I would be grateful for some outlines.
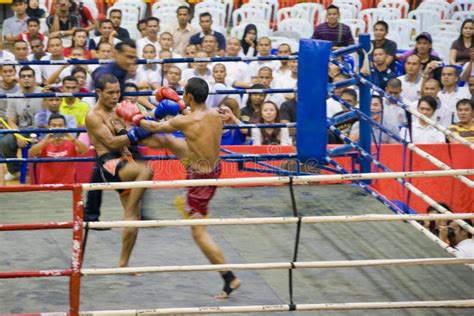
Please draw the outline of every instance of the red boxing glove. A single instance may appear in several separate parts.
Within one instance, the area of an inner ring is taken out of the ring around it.
[[[180,100],[179,96],[176,91],[171,88],[167,87],[160,87],[162,88],[158,89],[155,95],[156,100],[159,102],[160,102],[165,99],[168,99],[177,102]]]
[[[115,112],[118,116],[122,118],[127,122],[134,123],[132,124],[138,125],[139,121],[144,118],[145,118],[143,114],[141,112],[136,105],[127,100],[124,100],[124,101],[118,104],[115,110]]]
[[[177,102],[179,106],[180,111],[184,110],[186,107],[186,105],[183,100],[181,100],[177,101]]]

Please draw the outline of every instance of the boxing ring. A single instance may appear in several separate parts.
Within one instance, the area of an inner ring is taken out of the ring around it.
[[[345,118],[357,115],[361,120],[361,140],[356,144],[332,127],[335,121],[326,119],[324,97],[328,89],[327,81],[313,82],[309,74],[317,69],[321,79],[328,75],[321,67],[330,61],[330,43],[302,40],[299,58],[297,155],[270,154],[258,157],[227,152],[222,156],[229,161],[264,160],[298,159],[338,173],[329,175],[297,175],[274,167],[273,172],[289,176],[232,179],[159,181],[99,184],[52,185],[31,185],[0,187],[2,205],[12,211],[31,208],[26,197],[30,196],[36,208],[64,210],[66,191],[72,191],[73,220],[55,210],[53,216],[37,213],[38,222],[26,213],[19,223],[0,224],[2,234],[0,279],[3,284],[0,296],[6,298],[6,313],[46,312],[27,315],[130,315],[242,313],[366,310],[381,309],[376,313],[392,315],[397,310],[431,315],[444,312],[470,315],[474,310],[474,300],[472,296],[473,272],[467,264],[474,264],[474,259],[456,258],[456,250],[438,239],[416,221],[453,219],[472,234],[474,229],[460,219],[474,218],[474,213],[451,213],[404,179],[428,177],[453,177],[472,189],[474,169],[454,170],[412,144],[406,143],[407,148],[431,161],[441,170],[393,172],[379,161],[370,148],[370,115],[370,83],[333,58],[367,47],[367,37],[361,36],[359,44],[331,53],[331,61],[355,77],[329,87],[360,84],[361,107],[350,111]],[[111,190],[135,187],[147,187],[147,206],[158,220],[128,222],[120,221],[116,210],[121,208],[116,200],[104,207],[111,218],[108,222],[83,222],[83,192],[91,190]],[[216,219],[196,220],[176,220],[176,212],[172,204],[177,187],[215,185],[220,187],[210,207]],[[442,214],[430,215],[408,215],[369,185],[372,179],[395,179],[408,190],[434,206]],[[206,224],[231,263],[224,265],[208,265],[187,233],[177,232],[183,227]],[[95,232],[88,229],[131,227],[151,228],[142,230],[129,268],[114,268],[120,239],[117,230]],[[216,291],[216,275],[207,272],[237,270],[243,286],[226,301],[212,301],[209,291]],[[361,173],[350,173],[332,158],[351,154],[354,149],[358,151]],[[329,151],[325,143],[327,125],[348,145]],[[70,237],[65,229],[73,231],[72,255],[52,255],[51,251],[70,247]],[[23,297],[32,285],[18,278],[39,278],[40,286],[33,289],[34,297]],[[30,260],[24,260],[25,252],[38,265],[44,263],[52,268],[31,269]],[[328,182],[349,182],[356,184],[318,185]],[[30,162],[25,157],[3,162]],[[294,88],[266,92],[295,92]],[[2,214],[6,220],[14,221],[14,215]],[[384,172],[372,172],[372,164]],[[90,234],[86,249],[84,234]],[[450,131],[439,129],[455,138]],[[227,90],[215,93],[231,94]],[[5,239],[6,234],[17,237]]]

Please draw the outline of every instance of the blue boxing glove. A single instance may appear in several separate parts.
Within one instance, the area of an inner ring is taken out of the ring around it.
[[[178,103],[174,101],[167,99],[165,99],[159,103],[156,107],[153,112],[155,118],[158,119],[162,119],[167,116],[170,115],[174,116],[178,114],[184,107],[184,103]]]
[[[127,135],[132,144],[137,144],[140,140],[148,137],[152,135],[153,133],[146,130],[141,127],[137,126],[135,126],[127,132]]]

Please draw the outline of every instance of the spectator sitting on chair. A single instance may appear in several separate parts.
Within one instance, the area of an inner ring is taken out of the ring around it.
[[[9,18],[8,18],[3,21],[2,30],[2,36],[5,41],[10,42],[14,42],[17,38],[20,33],[26,31],[27,27],[27,23],[28,16],[26,15],[26,11],[27,7],[26,0],[13,0],[12,3],[11,8],[15,15]]]
[[[61,37],[71,36],[76,28],[80,28],[81,24],[80,17],[74,14],[70,13],[71,4],[71,0],[57,0],[54,9],[54,13],[47,17],[46,22],[49,29],[49,37]]]
[[[423,71],[430,62],[435,61],[441,62],[441,59],[439,58],[437,53],[433,51],[432,46],[432,42],[433,44],[432,38],[430,34],[426,32],[421,32],[416,38],[416,44],[415,49],[408,50],[400,56],[400,61],[405,61],[410,55],[415,54],[420,58]]]
[[[354,44],[354,40],[349,26],[346,25],[339,22],[340,15],[339,8],[334,5],[329,5],[326,11],[326,16],[327,22],[319,24],[316,28],[312,36],[312,39],[316,39],[330,41],[334,44],[332,48],[334,50]]]
[[[464,65],[462,70],[461,79],[462,80],[469,83],[469,88],[471,93],[474,97],[474,48],[473,46],[470,50],[469,57],[470,55],[470,60],[466,63]]]
[[[184,55],[184,51],[186,47],[189,43],[192,36],[198,32],[189,22],[191,17],[191,9],[186,6],[179,6],[176,11],[178,23],[167,30],[172,35],[173,39],[173,51],[181,55]]]
[[[401,127],[405,126],[408,121],[407,117],[408,115],[405,110],[398,106],[395,102],[388,98],[384,98],[382,122],[383,126],[391,130],[395,131],[399,131]],[[401,81],[396,78],[392,78],[387,84],[385,91],[387,94],[396,100],[400,100],[406,104],[408,103],[401,99],[402,88]],[[389,143],[398,143],[394,139],[390,138]]]
[[[60,108],[60,113],[64,115],[71,115],[75,117],[76,121],[78,127],[85,127],[85,119],[89,111],[89,105],[78,98],[78,97],[73,96],[71,97],[64,97],[61,102]],[[71,76],[66,76],[62,81],[62,91],[66,93],[79,93],[79,85],[78,81],[75,77]]]
[[[45,47],[44,43],[40,38],[36,37],[35,37],[30,40],[30,46],[31,52],[27,57],[28,60],[42,60],[40,59],[46,56],[50,56],[51,54],[45,51]]]
[[[284,123],[292,123],[296,122],[297,116],[297,98],[298,94],[296,93],[295,92],[295,97],[284,102],[282,104],[280,108],[280,114],[281,122]],[[295,144],[296,140],[296,128],[289,128],[289,133],[293,140],[293,144]]]
[[[227,62],[225,66],[227,70],[228,75],[237,80],[242,81],[250,81],[247,71],[248,67],[247,63],[240,61],[233,62]],[[226,57],[241,57],[241,45],[239,39],[235,37],[227,37],[226,52]]]
[[[54,114],[61,115],[59,109],[60,111],[61,97],[49,97],[43,99],[43,108],[35,114],[34,121],[35,119],[35,125],[40,128],[47,128],[49,124],[49,120],[50,116]],[[77,128],[76,119],[73,115],[63,115],[66,123],[66,128]],[[52,87],[45,91],[49,93],[60,93],[59,88]]]
[[[69,133],[49,133],[40,141],[29,149],[29,157],[54,158],[69,158],[76,157],[85,153],[88,151],[88,147],[79,140],[75,138]],[[40,164],[38,184],[55,184],[59,183],[68,184],[75,183],[75,162],[55,162],[53,163],[44,163]],[[50,114],[48,121],[48,126],[53,129],[58,128],[66,128],[66,120],[64,116],[58,113]]]
[[[275,69],[274,74],[275,80],[278,81],[284,81],[287,79],[291,77],[291,71],[289,65],[290,62],[287,60],[279,60],[280,64],[279,68]],[[287,43],[283,43],[278,46],[277,51],[277,56],[288,56],[292,55],[291,49],[290,45],[286,44]],[[275,86],[279,87],[278,85]]]
[[[422,85],[421,96],[430,96],[434,98],[437,102],[437,109],[432,118],[432,120],[438,123],[447,128],[451,125],[453,120],[453,116],[452,112],[448,110],[441,106],[441,102],[438,96],[438,92],[441,90],[439,82],[435,79],[427,79]],[[411,109],[417,109],[418,105],[418,99],[410,104]]]
[[[397,44],[393,41],[386,38],[389,29],[388,24],[384,21],[378,21],[373,25],[373,30],[374,40],[371,41],[374,48],[383,48],[385,51],[387,56],[385,61],[387,66],[394,71],[396,66],[395,64],[395,60],[397,48]],[[370,57],[371,58],[373,57],[371,52]]]
[[[240,117],[240,110],[238,102],[234,98],[225,97],[218,107],[220,112],[224,115],[224,124],[232,124],[239,125],[244,124],[237,118]],[[224,129],[221,141],[221,145],[241,145],[245,143],[248,133],[248,129]]]
[[[461,66],[470,61],[470,52],[474,47],[474,43],[473,39],[474,33],[474,19],[467,19],[462,23],[460,35],[452,44],[449,55],[449,62],[452,66],[456,64]]]
[[[474,258],[474,240],[471,233],[470,233],[465,229],[461,228],[459,224],[454,221],[450,221],[448,226],[439,226],[439,238],[449,244],[457,250],[458,257],[467,258]],[[468,225],[472,226],[472,220],[468,219],[464,220]],[[451,229],[451,233],[449,232]]]
[[[411,126],[403,127],[400,131],[400,137],[406,141],[416,144],[429,144],[446,143],[446,136],[441,132],[421,119],[414,119],[411,124]],[[430,120],[433,116],[437,108],[437,103],[434,97],[426,96],[419,99],[417,111],[429,118]]]
[[[249,123],[253,124],[258,122],[259,118],[260,109],[262,105],[266,98],[266,93],[249,93],[248,98],[245,104],[245,107],[241,109],[241,115],[240,119],[245,123]],[[261,84],[255,84],[251,86],[251,89],[264,89],[265,87]]]
[[[259,60],[257,61],[253,61],[248,64],[248,76],[250,77],[257,76],[259,70],[263,67],[268,67],[272,69],[272,71],[277,70],[281,65],[279,61],[275,60],[271,60],[267,61],[263,60]],[[264,57],[271,56],[272,44],[270,37],[260,37],[257,43],[257,47],[258,57]]]
[[[385,89],[389,80],[395,78],[396,78],[396,73],[390,69],[387,65],[387,59],[388,55],[383,48],[374,48],[373,51],[373,59],[372,64],[370,67],[370,71],[371,72],[367,73],[367,65],[368,59],[365,53],[364,64],[360,72],[369,76],[369,80],[374,84],[382,89]]]
[[[155,90],[159,88],[162,84],[163,80],[161,76],[162,68],[157,64],[153,64],[144,64],[138,65],[137,73],[142,73],[145,77],[150,89]],[[147,44],[143,49],[143,58],[148,59],[155,59],[157,56],[157,54],[155,46],[151,44]]]
[[[418,100],[421,96],[422,77],[421,72],[421,65],[420,58],[416,55],[412,55],[407,58],[404,65],[405,71],[405,75],[397,77],[402,83],[402,91],[401,96],[410,102],[414,102]]]
[[[438,96],[441,102],[441,106],[450,111],[453,115],[455,120],[453,121],[457,122],[457,119],[454,115],[456,111],[456,105],[459,100],[464,99],[471,99],[471,95],[469,90],[465,87],[458,87],[459,77],[460,73],[458,69],[454,66],[449,65],[442,68],[441,73],[441,81],[443,88],[438,94]]]
[[[242,38],[240,41],[243,56],[252,57],[257,55],[257,49],[256,51],[257,41],[257,29],[255,25],[253,24],[249,24],[245,26],[244,32]]]
[[[145,45],[150,44],[154,45],[157,52],[161,51],[158,34],[160,30],[160,20],[155,17],[149,17],[146,21],[146,36],[136,41],[136,43],[138,58],[143,58],[143,49]]]
[[[450,126],[449,129],[456,134],[474,144],[474,101],[471,99],[462,99],[457,102],[456,107],[456,111],[459,122]],[[454,139],[450,138],[449,141],[451,143],[459,143]]]
[[[28,2],[27,6],[26,13],[30,18],[33,17],[39,19],[44,18],[46,13],[43,9],[39,7],[39,1],[37,0],[29,0],[26,2]]]
[[[172,65],[174,66],[170,66],[167,72],[165,82],[164,80],[164,85],[169,87],[175,90],[176,91],[183,91],[183,87],[180,85],[181,77],[181,70],[179,67]]]
[[[136,26],[138,31],[139,31],[140,35],[140,39],[146,37],[147,35],[147,19],[142,19],[138,21]]]
[[[89,40],[87,31],[83,29],[76,29],[73,34],[72,37],[72,42],[70,47],[68,47],[64,48],[63,53],[65,57],[70,57],[71,53],[71,50],[76,47],[80,47],[84,49],[85,57],[85,59],[91,59],[91,52],[89,49],[88,44]]]
[[[353,89],[349,88],[345,88],[341,94],[341,98],[348,103],[353,107],[358,107],[357,92]],[[355,118],[351,118],[346,120],[335,125],[336,128],[345,136],[349,137],[352,126],[359,119]],[[329,143],[343,144],[343,141],[339,137],[329,130]],[[343,111],[334,114],[332,118],[335,118],[351,110],[342,104]]]
[[[34,38],[38,38],[42,41],[43,45],[46,45],[48,39],[40,31],[39,33],[40,27],[40,23],[39,19],[35,18],[28,18],[27,21],[27,29],[25,32],[21,33],[18,35],[18,39],[24,40],[26,42],[31,46],[31,40]],[[31,52],[31,47],[30,50]]]
[[[14,93],[18,93],[19,89],[18,81],[16,75],[16,70],[14,65],[4,65],[0,67],[0,72],[1,76],[0,85],[0,93],[6,93],[4,94]],[[2,98],[0,101],[0,118],[7,120],[6,114],[7,110],[8,99]],[[0,129],[4,128],[2,124],[0,124]],[[4,135],[0,135],[1,139]]]
[[[201,45],[205,35],[214,35],[217,41],[218,47],[216,54],[219,56],[224,56],[225,51],[226,41],[225,37],[222,33],[212,30],[212,17],[209,12],[204,12],[199,15],[199,24],[201,28],[201,32],[191,36],[189,43],[199,46]]]
[[[21,99],[8,99],[7,104],[7,113],[6,113],[8,124],[12,129],[24,128],[23,129],[35,127],[34,122],[34,117],[37,112],[41,110],[42,106],[42,100],[39,98],[23,98]],[[18,149],[26,147],[29,143],[22,138],[16,137],[12,134],[9,134],[0,139],[0,151],[5,158],[16,158]],[[41,88],[37,87],[35,81],[35,73],[34,69],[28,66],[22,66],[19,72],[19,82],[20,92],[24,94],[37,93],[41,93]],[[9,173],[6,176],[7,180],[12,180],[19,177],[20,167],[20,163],[11,163],[7,165]]]
[[[289,135],[288,128],[254,128],[251,133],[252,137],[252,145],[292,145],[292,141]],[[273,102],[269,101],[264,101],[260,109],[259,116],[259,123],[264,124],[269,124],[280,123],[279,110],[277,105]]]
[[[127,29],[121,27],[122,15],[122,11],[119,9],[113,8],[115,9],[110,10],[109,15],[109,19],[112,21],[113,27],[115,31],[115,37],[117,37],[121,42],[125,39],[130,39],[130,37],[129,33]]]
[[[433,220],[424,220],[419,223],[421,224],[433,234],[439,237],[439,227],[442,226],[447,226],[448,224],[448,220],[441,220],[437,221]],[[430,205],[427,209],[426,211],[428,215],[436,214],[440,214],[435,207]],[[445,208],[447,210],[451,212],[453,211],[451,209],[446,203],[442,202],[438,202],[438,204]]]
[[[91,58],[98,58],[97,49],[99,43],[104,42],[110,43],[113,47],[121,41],[115,37],[116,33],[113,27],[112,21],[107,19],[100,21],[100,31],[101,35],[93,38],[89,40],[89,44],[88,45],[91,52]]]

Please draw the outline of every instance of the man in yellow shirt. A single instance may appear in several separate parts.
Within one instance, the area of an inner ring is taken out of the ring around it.
[[[88,113],[90,108],[88,104],[82,101],[77,97],[64,97],[61,102],[59,110],[61,114],[66,115],[70,115],[75,117],[78,127],[85,127],[85,119]],[[75,77],[71,76],[67,76],[62,80],[63,86],[62,91],[65,93],[79,93],[79,85],[78,81]]]
[[[464,138],[474,144],[474,121],[473,123],[474,115],[474,104],[473,100],[467,99],[462,99],[457,102],[456,106],[457,116],[460,122],[452,125],[448,128],[453,132]],[[451,143],[457,143],[457,141],[453,139],[449,139]]]

